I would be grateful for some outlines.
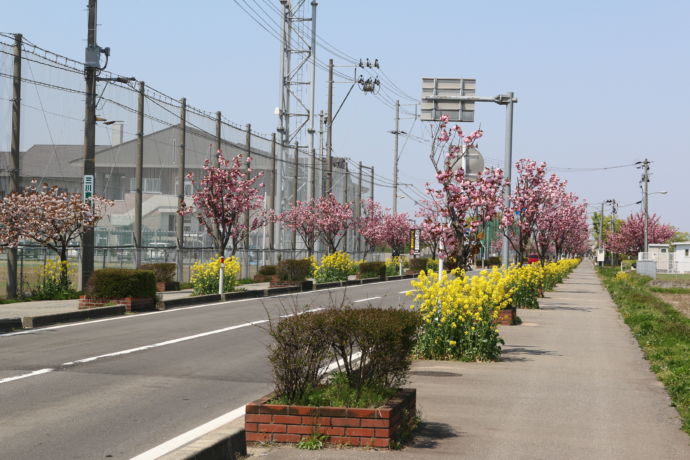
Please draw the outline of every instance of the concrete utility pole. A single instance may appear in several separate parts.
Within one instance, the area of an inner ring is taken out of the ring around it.
[[[142,215],[143,171],[144,141],[144,112],[145,90],[145,83],[141,80],[139,83],[138,105],[137,120],[137,152],[135,170],[135,196],[134,227],[135,261],[136,268],[141,268],[142,232]]]
[[[22,34],[15,34],[15,39],[13,65],[13,84],[12,117],[11,154],[12,168],[10,172],[10,182],[9,193],[19,193],[21,188],[20,161],[20,133],[21,111],[21,60],[22,38]],[[18,252],[16,248],[9,248],[7,262],[8,271],[7,294],[7,299],[13,299],[17,297],[17,266]]]
[[[600,221],[599,232],[599,249],[603,249],[603,239],[604,219],[604,208],[605,202],[602,202],[601,205]]]
[[[329,59],[328,68],[328,112],[326,121],[327,123],[326,157],[327,168],[326,193],[328,194],[332,193],[333,181],[332,147],[333,102],[333,59]]]
[[[213,163],[216,167],[219,165],[218,158],[218,154],[222,152],[222,116],[221,111],[216,111],[216,150]]]
[[[247,210],[244,214],[244,224],[247,230],[244,241],[244,259],[241,265],[242,275],[243,278],[249,278],[249,261],[250,239],[250,214]],[[251,159],[251,137],[252,135],[251,124],[246,124],[246,138],[245,143],[246,147],[247,159]],[[252,164],[247,164],[247,179],[251,179],[251,174],[249,170]]]
[[[349,179],[350,179],[348,164],[345,162],[344,184],[343,203],[348,203]],[[349,229],[346,229],[343,238],[343,243],[344,251],[348,253],[348,237]]]
[[[358,175],[357,198],[357,204],[355,208],[356,210],[356,217],[359,219],[362,215],[362,163],[363,162],[359,161],[358,166]],[[361,243],[362,239],[361,234],[357,231],[356,247],[356,251],[359,253],[361,250]]]
[[[276,191],[277,181],[276,156],[276,134],[272,133],[271,154],[271,169],[272,173],[271,178],[271,186],[270,193],[268,196],[268,206],[270,210],[275,210]],[[275,226],[278,224],[274,222],[269,224],[269,249],[273,250],[275,248],[274,244]]]
[[[307,192],[307,201],[312,200],[315,196],[315,148],[314,144],[315,138],[315,116],[316,72],[316,12],[318,3],[314,0],[311,3],[312,8],[311,27],[311,50],[310,48],[311,70],[309,125],[308,133],[309,135],[309,152],[310,156],[309,160],[308,177],[309,186]]]
[[[184,182],[185,184],[186,130],[186,98],[181,98],[180,121],[177,163],[178,169],[177,173],[178,183],[177,195],[179,208],[184,203],[185,197]],[[182,283],[183,277],[183,267],[184,257],[183,253],[184,243],[184,216],[176,214],[176,232],[177,254],[176,260],[177,264],[177,280]]]
[[[84,139],[83,174],[92,178],[95,174],[95,122],[96,81],[98,65],[95,61],[85,62],[85,116]],[[84,232],[81,243],[81,279],[82,287],[86,286],[94,269],[94,228],[89,228]],[[96,55],[96,62],[100,52],[97,45],[96,29],[97,25],[97,0],[88,0],[88,11],[87,54],[91,53]],[[93,190],[96,191],[95,180]]]
[[[392,211],[393,215],[397,215],[398,186],[398,167],[399,149],[398,151],[399,143],[399,134],[401,133],[399,127],[400,117],[399,113],[400,107],[400,101],[396,99],[395,131],[390,131],[394,134],[393,167],[393,184],[392,191],[393,195],[392,206]]]
[[[648,252],[648,222],[649,218],[648,213],[648,198],[649,194],[648,190],[649,176],[649,166],[650,162],[646,159],[642,162],[643,170],[642,182],[643,190],[643,202],[644,224],[644,253],[647,254]]]
[[[373,201],[374,199],[374,167],[372,166],[369,168],[371,169],[370,186],[370,197]]]
[[[294,169],[292,203],[293,209],[297,203],[299,180],[299,144],[297,143],[295,144],[294,163]],[[296,249],[297,234],[296,230],[292,230],[292,239],[291,246],[293,251],[297,250]]]
[[[510,204],[510,200],[512,176],[512,149],[513,127],[513,116],[514,96],[513,92],[507,92],[506,117],[505,147],[504,170],[504,176],[506,180],[506,185],[504,189],[504,205],[507,210]],[[504,235],[502,249],[502,263],[505,268],[509,265],[509,241],[507,235]]]

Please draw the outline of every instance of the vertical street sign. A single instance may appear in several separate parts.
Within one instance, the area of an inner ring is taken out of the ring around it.
[[[421,230],[415,230],[414,237],[414,255],[419,257],[420,253],[420,240]]]
[[[83,184],[83,201],[91,203],[94,189],[94,175],[84,175]]]
[[[409,243],[410,251],[409,250],[410,255],[415,255],[416,251],[415,252],[416,234],[416,229],[410,229]]]

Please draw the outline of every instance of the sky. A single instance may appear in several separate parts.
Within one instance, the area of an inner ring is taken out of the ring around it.
[[[650,196],[649,210],[680,230],[690,232],[689,192],[690,108],[690,27],[690,2],[682,0],[636,1],[469,1],[318,0],[317,33],[340,54],[317,46],[316,56],[323,61],[333,58],[337,67],[350,64],[343,57],[379,59],[382,84],[379,97],[353,90],[334,124],[333,154],[374,165],[379,176],[375,197],[388,207],[393,199],[389,185],[392,175],[394,112],[390,102],[400,97],[403,113],[400,128],[414,136],[401,136],[400,182],[413,185],[401,187],[398,210],[414,213],[414,201],[434,177],[429,157],[428,125],[413,118],[420,94],[422,77],[476,78],[479,96],[491,97],[511,90],[519,100],[515,107],[513,159],[526,158],[547,162],[551,170],[568,181],[569,190],[591,203],[593,212],[603,200],[616,199],[620,218],[639,210],[641,171],[633,166],[601,169],[632,164],[647,158],[651,161],[650,192],[669,192]],[[279,125],[273,110],[279,105],[280,43],[239,7],[254,13],[269,30],[279,24],[278,0],[234,1],[100,0],[98,11],[98,44],[112,48],[108,69],[118,74],[133,75],[172,97],[186,97],[189,103],[212,113],[220,109],[228,119],[269,134]],[[0,32],[22,32],[32,43],[81,61],[86,37],[86,0],[45,1],[25,0],[4,5],[0,23]],[[488,165],[504,167],[505,109],[493,103],[478,104],[474,124],[466,124],[465,131],[480,127],[486,132],[478,145]],[[327,73],[317,70],[317,112],[326,109]],[[334,99],[337,105],[343,100],[349,85],[337,82]],[[351,75],[353,67],[338,67],[341,72]]]

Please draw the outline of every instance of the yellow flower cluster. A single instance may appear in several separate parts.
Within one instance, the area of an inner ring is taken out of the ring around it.
[[[406,294],[414,298],[412,308],[419,311],[424,321],[423,329],[418,344],[418,354],[424,358],[431,359],[491,360],[499,358],[501,340],[498,335],[495,322],[499,310],[510,305],[512,292],[509,279],[503,271],[496,268],[490,271],[485,270],[475,277],[466,277],[462,270],[455,270],[450,275],[444,272],[440,277],[432,270],[421,272],[417,280],[412,281],[413,290]]]
[[[59,284],[62,282],[69,284],[71,279],[76,273],[76,265],[71,264],[67,261],[61,261],[58,259],[47,259],[43,269],[43,283],[50,283]],[[61,279],[64,273],[65,278]]]
[[[314,277],[317,283],[331,282],[336,281],[347,280],[348,275],[355,270],[355,265],[348,254],[340,251],[337,251],[323,257],[320,264],[316,269],[314,273]]]
[[[559,283],[580,263],[580,259],[562,259],[556,262],[546,263],[543,268],[544,272],[544,290],[551,290]]]
[[[620,272],[616,273],[615,279],[621,281],[625,281],[630,279],[631,277],[629,273],[620,271],[622,272]]]
[[[196,262],[191,268],[191,276],[190,280],[193,286],[193,295],[213,294],[218,292],[218,288],[220,268],[220,256],[207,263]],[[240,271],[240,264],[236,257],[225,258],[224,265],[224,291],[229,292],[233,291],[236,283],[236,278]]]
[[[521,308],[539,308],[538,299],[543,288],[544,276],[544,271],[539,263],[535,263],[521,266],[512,265],[504,272],[509,284],[513,290],[512,299],[513,297],[513,306]]]
[[[394,256],[390,258],[385,259],[386,271],[387,276],[395,276],[399,274],[400,268],[400,264],[401,260],[403,269],[407,268],[409,264],[406,258],[402,256]]]

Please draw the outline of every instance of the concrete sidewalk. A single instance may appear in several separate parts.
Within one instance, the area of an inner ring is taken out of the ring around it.
[[[690,459],[690,437],[680,429],[680,419],[661,383],[656,379],[636,342],[588,261],[584,261],[567,280],[540,302],[541,310],[519,310],[522,326],[503,327],[501,333],[505,340],[502,363],[472,363],[421,361],[414,364],[410,386],[415,387],[423,423],[412,445],[400,451],[380,451],[364,452],[360,449],[326,449],[319,451],[305,451],[289,447],[250,448],[250,454],[271,459],[317,458],[322,459],[380,458],[395,459],[451,458],[486,459]]]
[[[0,319],[9,318],[36,317],[34,316],[51,315],[78,311],[79,299],[70,299],[68,300],[56,300],[34,301],[0,304]],[[164,301],[187,297],[191,296],[193,290],[189,289],[158,293]],[[263,290],[268,288],[268,283],[255,283],[238,286],[239,289],[254,290]]]

